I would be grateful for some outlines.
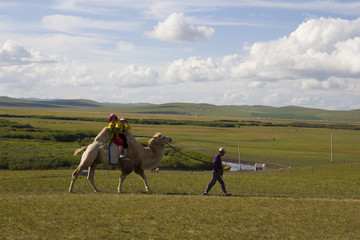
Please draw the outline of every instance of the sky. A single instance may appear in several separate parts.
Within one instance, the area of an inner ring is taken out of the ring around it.
[[[206,103],[218,105],[264,105],[278,107],[291,105],[332,110],[349,110],[360,109],[360,1],[346,1],[324,0],[313,1],[216,0],[13,0],[0,0],[0,96],[19,98],[64,99],[87,99],[100,102],[119,103],[152,103],[156,104],[177,102],[194,103]]]

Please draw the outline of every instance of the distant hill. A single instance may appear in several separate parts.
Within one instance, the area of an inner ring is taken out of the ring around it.
[[[94,101],[88,100],[76,99],[78,100],[46,100],[24,99],[19,99],[7,97],[0,97],[0,106],[22,107],[33,107],[54,108],[59,108],[74,107],[78,107],[82,106],[87,107],[99,107],[103,105]]]
[[[350,110],[334,111],[301,107],[294,106],[274,107],[258,105],[250,106],[241,106],[231,105],[221,106],[209,104],[181,103],[154,104],[142,103],[127,104],[111,103],[101,103],[89,100],[80,99],[64,100],[49,100],[27,99],[19,99],[7,97],[0,97],[0,107],[15,107],[38,108],[52,108],[59,109],[59,108],[99,112],[137,113],[146,114],[188,115],[195,116],[232,118],[274,119],[305,120],[332,121],[355,122],[360,122],[360,109],[356,110]]]

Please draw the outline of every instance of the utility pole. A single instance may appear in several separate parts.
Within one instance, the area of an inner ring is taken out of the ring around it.
[[[240,152],[240,144],[238,140],[238,150],[239,164],[239,169],[241,172],[242,168],[241,170],[241,165]]]
[[[333,134],[331,134],[331,165],[333,165]]]

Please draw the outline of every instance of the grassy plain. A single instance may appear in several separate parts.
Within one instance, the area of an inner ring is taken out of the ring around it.
[[[222,196],[220,187],[217,183],[207,197],[201,195],[211,176],[211,172],[165,171],[158,173],[147,172],[149,183],[153,190],[154,194],[146,194],[141,179],[133,173],[124,182],[124,194],[116,193],[119,171],[97,171],[95,180],[102,193],[93,193],[85,177],[80,177],[75,186],[75,195],[66,192],[70,182],[71,170],[21,171],[0,171],[0,208],[0,226],[2,239],[357,239],[360,235],[359,225],[360,203],[360,191],[358,169],[359,163],[315,168],[303,168],[275,170],[260,172],[226,172],[224,176],[228,189],[233,194],[230,198]]]
[[[104,112],[131,113],[159,114],[168,114],[175,115],[180,117],[185,115],[190,116],[222,117],[237,118],[258,118],[256,117],[277,119],[308,120],[339,121],[356,122],[360,122],[360,109],[354,110],[335,111],[309,108],[293,106],[275,107],[257,105],[251,106],[221,105],[216,105],[200,103],[176,103],[154,104],[119,104],[101,103],[89,100],[82,99],[62,100],[37,101],[22,99],[17,99],[0,96],[0,107],[9,108],[19,108],[23,107],[36,109],[37,108],[59,110],[65,109],[69,112],[82,112],[86,111],[95,113]]]
[[[320,128],[284,127],[242,126],[239,128],[222,128],[198,126],[158,125],[144,125],[138,124],[133,126],[132,132],[136,136],[153,136],[157,131],[173,138],[175,147],[186,148],[190,148],[212,157],[220,146],[227,148],[228,153],[224,160],[231,161],[237,161],[238,157],[238,147],[240,144],[241,160],[253,162],[267,162],[278,163],[294,167],[299,166],[316,166],[330,163],[331,155],[331,134],[333,134],[333,159],[335,164],[352,163],[359,162],[360,150],[358,144],[360,141],[360,132],[357,130],[347,130]],[[27,118],[4,118],[8,120],[45,129],[75,131],[84,131],[99,132],[103,127],[107,125],[107,121],[102,122],[47,119]],[[76,116],[89,117],[106,117],[108,113],[77,112],[62,110],[36,109],[34,110],[25,108],[20,110],[6,109],[1,111],[10,114],[65,116],[72,117]],[[199,121],[206,121],[213,120],[216,118],[186,116],[125,114],[124,116],[128,118],[147,118],[180,119],[184,121],[195,119]],[[62,144],[66,151],[71,148],[75,149],[79,147],[78,142]],[[29,140],[23,140],[24,145],[28,144]]]
[[[229,191],[233,196],[223,197],[218,183],[214,186],[209,197],[202,194],[211,177],[211,171],[162,171],[158,173],[147,172],[149,185],[155,193],[151,194],[144,193],[143,183],[137,175],[131,174],[124,183],[125,194],[116,193],[120,171],[97,170],[95,177],[96,184],[103,193],[94,193],[85,177],[80,177],[75,184],[75,194],[68,193],[72,170],[20,171],[0,171],[0,239],[206,239],[359,239],[360,211],[360,150],[358,146],[360,139],[360,132],[353,130],[339,130],[310,128],[249,126],[237,128],[222,128],[191,126],[147,125],[133,125],[133,134],[137,136],[152,136],[156,131],[172,137],[174,146],[196,150],[212,157],[220,145],[228,149],[228,155],[224,159],[237,161],[239,142],[242,160],[256,162],[273,162],[291,166],[291,168],[276,169],[254,172],[226,172],[224,176]],[[54,159],[59,155],[76,161],[71,152],[81,145],[77,141],[64,143],[25,139],[2,139],[0,143],[2,154],[8,154],[8,158],[19,158],[23,155],[31,154],[36,158],[47,158]],[[27,118],[7,118],[5,119],[47,130],[92,131],[97,132],[107,125],[106,121],[100,122]],[[61,110],[25,109],[6,109],[6,113],[29,115],[73,116],[106,117],[109,113],[76,112]],[[330,166],[330,137],[332,133],[334,138],[334,164]],[[162,115],[156,117],[181,119],[185,121],[194,117]],[[137,115],[125,114],[126,118],[156,118],[151,115]],[[211,120],[215,118],[195,118],[205,121]]]

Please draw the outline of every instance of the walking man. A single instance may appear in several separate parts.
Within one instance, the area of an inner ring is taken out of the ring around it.
[[[231,194],[227,192],[225,187],[225,183],[222,177],[223,173],[223,170],[221,157],[224,156],[225,152],[225,150],[224,148],[220,148],[218,153],[216,155],[213,160],[213,175],[211,180],[206,189],[204,193],[204,195],[209,195],[208,193],[218,180],[221,185],[222,191],[224,192],[225,196],[230,196]]]

